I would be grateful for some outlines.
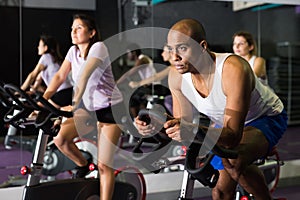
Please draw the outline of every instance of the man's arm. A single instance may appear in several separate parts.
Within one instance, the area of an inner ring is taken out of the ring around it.
[[[168,81],[170,91],[171,91],[173,103],[173,114],[175,118],[184,118],[184,120],[188,121],[192,121],[193,116],[192,115],[193,112],[191,103],[188,100],[183,94],[181,90],[182,76],[175,68],[170,68],[169,76]]]
[[[238,145],[241,139],[244,127],[245,119],[249,109],[252,91],[255,86],[255,80],[253,72],[247,61],[237,56],[231,56],[227,58],[224,64],[223,72],[222,77],[222,84],[225,96],[227,97],[224,117],[224,121],[222,131],[218,143],[223,146],[228,148],[232,148]]]
[[[193,118],[193,108],[191,103],[183,94],[181,90],[182,76],[175,68],[170,68],[169,76],[168,81],[169,79],[169,88],[171,92],[172,96],[173,104],[173,114],[175,118],[175,119],[167,121],[164,125],[166,129],[166,134],[171,138],[178,141],[189,140],[193,140],[194,136],[195,136],[193,132],[191,131],[193,128],[190,123],[192,122]]]

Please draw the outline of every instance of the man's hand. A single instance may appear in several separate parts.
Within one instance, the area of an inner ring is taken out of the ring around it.
[[[152,123],[148,124],[146,124],[148,123],[142,120],[138,118],[140,117],[137,117],[133,120],[135,120],[134,125],[135,123],[135,126],[140,134],[144,136],[149,136],[153,134],[155,129],[155,128]]]
[[[164,128],[166,129],[165,131],[169,138],[173,139],[180,142],[182,141],[181,133],[180,128],[180,120],[178,119],[172,119],[164,123]]]

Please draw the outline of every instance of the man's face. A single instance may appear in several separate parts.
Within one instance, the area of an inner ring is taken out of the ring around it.
[[[170,55],[170,59],[171,59],[178,72],[182,74],[184,73],[193,71],[195,68],[195,64],[198,63],[201,53],[200,45],[191,38],[188,36],[177,31],[175,31],[171,30],[168,35],[167,42],[168,42],[167,47],[169,51]]]

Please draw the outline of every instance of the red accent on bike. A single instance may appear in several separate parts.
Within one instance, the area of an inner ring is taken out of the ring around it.
[[[29,170],[31,169],[26,166],[22,166],[24,167],[21,167],[20,172],[22,175],[26,175],[30,173],[31,170]]]
[[[242,196],[240,200],[248,200],[250,199],[246,196]]]
[[[94,171],[96,168],[95,164],[94,163],[90,163],[89,168],[90,171]]]
[[[146,200],[146,182],[144,178],[143,174],[139,169],[132,166],[124,166],[119,168],[114,171],[114,175],[117,176],[124,171],[128,170],[132,169],[131,170],[135,171],[135,174],[136,172],[138,176],[141,184],[141,200]]]
[[[203,168],[205,163],[204,162],[200,162],[199,165],[200,169],[202,166]]]
[[[181,146],[182,151],[182,153],[183,151],[182,156],[186,156],[187,148],[186,146]]]

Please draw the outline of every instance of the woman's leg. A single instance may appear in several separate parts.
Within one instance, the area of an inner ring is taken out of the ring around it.
[[[98,124],[98,165],[100,176],[100,199],[103,200],[108,200],[112,199],[114,188],[115,179],[113,165],[114,156],[118,141],[121,134],[121,130],[118,126],[117,124],[99,123]]]
[[[61,127],[59,132],[57,136],[53,138],[55,144],[61,152],[69,158],[78,166],[83,166],[87,165],[87,161],[82,154],[74,142],[74,138],[78,137],[78,133],[76,127],[74,123],[74,119],[69,117],[66,121],[61,124]]]

